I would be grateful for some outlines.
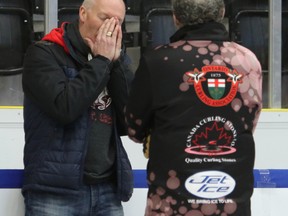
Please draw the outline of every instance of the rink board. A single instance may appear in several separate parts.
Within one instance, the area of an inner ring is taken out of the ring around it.
[[[288,195],[288,160],[287,156],[288,148],[287,142],[288,124],[288,112],[283,110],[263,110],[255,133],[256,151],[256,157],[254,173],[255,180],[254,185],[255,190],[252,199],[252,209],[253,215],[269,216],[282,215],[285,210],[285,201]],[[21,189],[23,170],[23,149],[24,143],[23,120],[22,107],[3,107],[0,110],[0,208],[0,215],[11,216],[24,216],[24,210],[23,199],[21,193]],[[134,143],[126,137],[122,137],[123,142],[131,161],[135,179],[134,184],[134,192],[130,201],[122,204],[124,205],[125,216],[143,215],[145,207],[147,188],[146,179],[146,171],[145,171],[147,160],[143,157],[141,145]]]

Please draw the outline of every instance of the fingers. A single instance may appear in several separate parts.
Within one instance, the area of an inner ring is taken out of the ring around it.
[[[97,37],[96,35],[96,40],[94,41],[88,39],[84,39],[88,45],[91,49],[93,56],[100,55],[104,56],[111,60],[113,60],[119,58],[120,54],[119,50],[121,49],[122,38],[122,34],[121,27],[119,23],[118,19],[113,17],[114,18],[107,19],[105,20],[98,30]]]
[[[113,16],[112,18],[105,20],[102,26],[103,26],[102,36],[105,37],[110,37],[114,35],[115,34],[114,31],[116,23],[116,20]]]
[[[102,37],[106,36],[107,30],[107,28],[108,30],[107,25],[109,21],[109,19],[106,19],[103,23],[98,30],[98,32],[97,37],[100,38],[98,37]]]
[[[122,30],[120,25],[118,23],[117,28],[117,32],[118,32],[117,36],[116,45],[116,49],[121,50],[122,42]]]
[[[114,61],[118,59],[120,56],[122,44],[122,30],[120,25],[118,24],[115,29],[114,31],[117,32],[116,44],[115,49],[115,55],[113,59]]]

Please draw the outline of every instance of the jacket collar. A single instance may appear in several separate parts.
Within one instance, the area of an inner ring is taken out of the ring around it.
[[[88,54],[90,53],[90,49],[85,43],[79,31],[78,24],[78,20],[72,23],[64,22],[61,26],[60,28],[56,28],[51,31],[51,32],[44,36],[42,40],[49,41],[57,44],[63,47],[66,53],[68,53],[78,62],[83,65],[87,60]]]
[[[88,55],[90,52],[90,48],[86,44],[83,39],[79,31],[78,24],[78,19],[76,22],[70,23],[65,26],[65,32],[64,39],[67,45],[69,50],[72,57],[80,63],[83,64],[88,61],[87,60]]]
[[[188,25],[184,26],[178,30],[176,32],[173,36],[170,37],[170,43],[175,42],[181,40],[205,40],[224,41],[228,41],[229,39],[229,35],[224,25],[220,23],[212,21],[206,23],[194,25]]]

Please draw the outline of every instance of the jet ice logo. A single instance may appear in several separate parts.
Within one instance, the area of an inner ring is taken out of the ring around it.
[[[193,175],[188,178],[185,182],[185,186],[188,191],[192,194],[198,197],[210,199],[221,198],[228,195],[229,194],[234,190],[236,183],[234,179],[229,175],[226,173],[218,171],[203,171],[205,172],[200,172]]]

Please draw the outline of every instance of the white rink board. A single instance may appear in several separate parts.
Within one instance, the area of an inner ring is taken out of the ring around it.
[[[287,216],[282,213],[287,212],[286,208],[287,202],[288,189],[255,189],[254,194],[252,198],[252,216]],[[21,194],[20,189],[16,189],[12,190],[8,189],[0,189],[0,216],[24,216],[24,208],[23,199]],[[146,195],[147,189],[135,189],[133,196],[129,202],[123,204],[125,216],[139,216],[144,215],[145,206],[146,202]]]
[[[255,169],[288,169],[288,160],[287,156],[288,148],[287,138],[288,130],[288,112],[276,111],[262,111],[258,125],[255,132],[256,154]],[[0,169],[23,169],[23,162],[22,164],[24,140],[22,109],[0,109]],[[274,216],[283,215],[286,211],[285,206],[288,194],[288,188],[266,188],[264,189],[256,188],[252,200],[252,208],[253,216]],[[0,189],[0,216],[24,216],[24,207],[23,200],[20,189]],[[144,215],[147,189],[142,189],[136,188],[130,202],[123,203],[125,216],[139,216]],[[126,137],[123,137],[123,142],[131,161],[133,169],[142,170],[146,168],[147,161],[142,154],[142,146],[133,142]]]

